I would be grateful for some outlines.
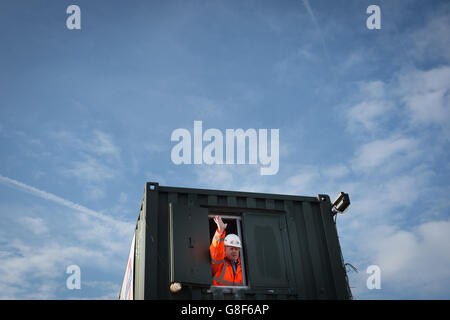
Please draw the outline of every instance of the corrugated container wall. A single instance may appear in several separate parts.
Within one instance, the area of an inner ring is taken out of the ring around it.
[[[170,187],[160,186],[153,181],[146,184],[135,232],[133,274],[126,280],[133,283],[126,286],[134,292],[126,295],[139,299],[352,299],[336,228],[333,218],[332,206],[328,194],[311,197]],[[209,251],[212,233],[215,229],[211,218],[216,215],[226,217],[235,232],[242,238],[243,246],[241,252],[244,280],[244,285],[239,287],[228,287],[212,286],[211,261]],[[175,294],[168,288],[177,281],[183,288]]]

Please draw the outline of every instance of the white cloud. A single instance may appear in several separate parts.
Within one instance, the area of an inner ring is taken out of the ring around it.
[[[449,98],[444,90],[440,90],[416,95],[409,96],[406,100],[408,106],[412,117],[415,122],[426,123],[440,123],[449,119],[450,111],[446,108],[449,102]]]
[[[385,101],[369,100],[371,101],[364,101],[355,105],[348,110],[347,114],[349,121],[349,129],[351,132],[355,132],[359,130],[361,126],[367,130],[373,131],[378,128],[379,119],[387,113],[391,106],[389,102]]]
[[[119,204],[121,204],[121,205],[125,204],[128,198],[127,194],[123,192],[121,192],[119,196]]]
[[[356,157],[352,162],[352,166],[354,170],[367,172],[371,170],[379,168],[383,165],[392,166],[396,164],[400,161],[404,163],[408,160],[417,155],[417,148],[419,144],[417,140],[412,138],[392,137],[389,138],[376,140],[360,146],[356,153]]]
[[[353,133],[359,133],[366,131],[373,131],[381,129],[384,122],[394,110],[395,105],[390,98],[386,89],[386,84],[378,80],[373,81],[363,82],[358,84],[358,90],[355,95],[357,102],[352,104],[351,107],[346,108],[344,112],[345,112],[347,123],[347,130]]]
[[[445,221],[433,221],[422,224],[410,230],[400,230],[390,226],[380,226],[370,234],[373,239],[368,243],[366,249],[374,264],[380,265],[381,270],[382,282],[388,288],[401,296],[407,296],[410,291],[417,297],[421,298],[425,297],[430,298],[445,295],[450,298],[450,291],[447,286],[450,282],[450,220]]]
[[[21,220],[24,227],[28,229],[36,235],[40,235],[44,234],[48,232],[48,228],[44,220],[40,218],[28,217],[22,217]]]
[[[118,159],[120,158],[120,151],[118,147],[114,143],[110,135],[98,130],[94,131],[95,139],[87,145],[87,149],[94,153],[102,155],[110,155]]]
[[[360,92],[363,97],[368,98],[376,99],[385,98],[386,96],[386,84],[382,81],[378,80],[374,80],[376,81],[362,82],[360,85]]]
[[[346,116],[347,128],[350,132],[359,134],[367,132],[374,133],[390,131],[394,120],[396,128],[407,128],[418,130],[426,126],[433,125],[440,127],[446,135],[450,137],[450,66],[443,65],[429,70],[405,69],[395,74],[389,82],[383,82],[379,80],[359,83],[358,91],[354,95],[355,102],[350,103],[343,111]]]
[[[398,80],[399,91],[402,96],[402,100],[405,104],[408,112],[409,117],[413,125],[431,125],[436,124],[448,129],[450,118],[450,66],[443,66],[426,71],[415,70],[400,74]]]
[[[25,239],[20,237],[20,233],[11,232],[6,243],[0,246],[0,254],[2,262],[0,266],[0,298],[7,299],[54,299],[65,295],[70,296],[65,290],[65,283],[67,276],[65,272],[68,265],[75,264],[80,266],[82,274],[82,284],[86,276],[92,277],[92,273],[121,273],[125,266],[127,254],[135,224],[118,220],[47,192],[6,177],[0,175],[0,183],[45,199],[69,209],[65,212],[60,210],[49,210],[45,216],[39,217],[22,217],[16,224],[14,219],[8,219],[8,228],[13,230],[17,228],[23,231],[24,225],[32,231]],[[106,299],[114,296],[112,285],[111,290],[101,291],[92,290],[101,298]],[[43,239],[37,237],[48,233],[49,220],[54,225],[58,226],[52,233],[52,238],[47,237]],[[20,212],[25,209],[8,209],[9,216],[16,216],[15,210]],[[126,196],[121,193],[120,200],[126,200]]]
[[[93,157],[87,156],[85,160],[81,161],[74,161],[72,164],[72,168],[63,170],[64,174],[78,178],[79,180],[98,183],[106,180],[110,180],[116,177],[117,171],[104,163],[104,162]]]
[[[87,281],[82,284],[87,287],[96,289],[100,287],[105,294],[104,295],[91,298],[82,298],[84,299],[91,300],[95,299],[96,300],[117,300],[120,292],[121,286],[120,284],[109,281]]]
[[[120,149],[115,143],[113,138],[108,134],[100,130],[95,130],[87,136],[76,135],[71,132],[62,130],[64,131],[50,132],[51,139],[57,144],[59,151],[59,155],[55,158],[60,160],[59,171],[65,178],[76,178],[77,182],[81,183],[84,197],[89,200],[97,200],[102,199],[105,195],[105,186],[109,180],[117,178],[122,167]]]
[[[235,168],[232,168],[229,164],[228,166],[224,165],[209,166],[207,165],[197,165],[196,169],[197,181],[201,185],[206,187],[217,188],[231,188],[234,184],[233,174],[236,174]]]
[[[50,244],[37,246],[24,244],[19,240],[12,240],[9,244],[11,250],[15,250],[19,253],[2,260],[2,264],[0,264],[0,298],[5,299],[13,299],[19,297],[25,299],[32,299],[36,298],[41,299],[54,298],[57,291],[57,287],[48,285],[57,281],[60,288],[65,286],[65,273],[66,267],[73,263],[74,259],[80,264],[89,261],[90,263],[104,259],[101,252],[73,246],[63,246],[54,242]],[[15,292],[21,294],[16,297]]]
[[[69,146],[74,150],[77,150],[91,155],[102,156],[108,158],[108,157],[115,160],[120,160],[120,148],[115,144],[111,135],[100,130],[95,130],[87,136],[81,137],[70,132],[65,130],[62,130],[57,132],[51,132],[50,135],[63,149]]]
[[[432,193],[431,184],[435,175],[430,171],[425,169],[413,170],[413,169],[403,174],[398,173],[392,174],[382,174],[369,176],[357,181],[344,190],[350,193],[352,205],[350,209],[352,218],[348,222],[350,228],[358,229],[362,227],[370,229],[374,226],[386,223],[390,223],[394,224],[411,220],[412,212],[416,212],[415,205],[421,196]]]
[[[360,270],[360,274],[351,274],[351,285],[355,287],[353,291],[357,298],[428,298],[450,296],[449,287],[442,284],[450,280],[449,264],[450,254],[448,237],[450,233],[448,220],[436,220],[436,217],[448,217],[448,200],[444,194],[439,199],[433,184],[436,173],[426,166],[417,165],[401,175],[397,169],[390,173],[375,171],[373,175],[354,182],[355,187],[349,191],[352,203],[348,213],[339,219],[341,225],[338,229],[340,234],[341,244],[346,262],[352,263]],[[367,275],[364,270],[371,264],[380,265],[382,274],[382,290],[368,290],[366,286]],[[441,212],[436,216],[436,210]]]
[[[356,67],[365,61],[367,55],[365,52],[361,51],[351,51],[349,56],[348,56],[340,63],[335,66],[339,69],[340,73],[343,73],[351,71]]]
[[[408,69],[398,73],[385,85],[379,81],[361,85],[357,97],[359,101],[346,111],[349,118],[347,129],[353,132],[362,128],[370,131],[372,140],[357,146],[354,158],[348,162],[353,172],[367,174],[348,184],[354,189],[350,192],[352,204],[349,211],[341,220],[341,244],[347,262],[353,262],[363,273],[351,277],[351,285],[356,286],[354,292],[358,297],[371,298],[428,298],[450,296],[446,283],[450,283],[450,251],[448,247],[449,221],[422,222],[438,217],[448,217],[448,201],[437,204],[429,199],[436,195],[435,180],[439,173],[429,165],[442,156],[442,143],[439,147],[428,143],[429,131],[424,127],[433,125],[448,130],[449,111],[450,67],[440,67],[426,71]],[[371,291],[366,288],[365,268],[372,264],[380,265],[382,274],[382,291]],[[390,121],[395,120],[396,130],[392,130]],[[442,142],[434,138],[434,142],[438,144]]]
[[[371,140],[367,141],[367,135],[362,135],[366,142],[356,146],[354,157],[347,162],[355,174],[364,173],[355,181],[347,180],[352,203],[348,213],[339,219],[341,244],[346,262],[353,262],[360,270],[360,274],[351,276],[351,285],[356,286],[353,293],[364,298],[435,298],[450,297],[450,247],[450,230],[448,218],[448,198],[445,194],[447,187],[439,178],[447,168],[436,168],[431,165],[444,159],[445,139],[435,135],[438,127],[445,136],[450,137],[450,66],[450,43],[447,36],[449,23],[448,12],[431,17],[424,28],[413,32],[405,37],[412,47],[408,52],[416,59],[431,65],[438,61],[438,67],[420,70],[409,67],[403,69],[384,82],[374,81],[361,83],[343,113],[347,118],[347,130],[358,135],[369,133]],[[380,265],[382,274],[382,291],[366,289],[367,274],[364,269],[371,264]]]
[[[106,195],[105,189],[102,187],[94,185],[86,185],[84,189],[83,188],[83,193],[86,199],[93,200],[98,200],[103,199]]]
[[[317,56],[312,48],[311,44],[305,44],[295,50],[294,52],[289,54],[284,58],[276,62],[274,66],[274,70],[276,74],[280,77],[287,74],[287,73],[292,72],[291,70],[293,66],[298,65],[305,61],[312,62],[316,62],[319,60]]]
[[[326,168],[322,170],[324,175],[331,178],[342,178],[349,174],[350,173],[350,169],[345,165],[343,164],[340,164]]]
[[[319,171],[317,167],[308,166],[301,169],[298,173],[293,175],[286,180],[283,189],[288,192],[286,193],[303,195],[306,194],[310,194],[314,190],[317,184],[317,180],[321,177]]]
[[[436,11],[430,16],[426,25],[422,28],[416,30],[405,37],[409,43],[414,49],[410,51],[414,58],[420,61],[426,61],[440,59],[446,62],[450,62],[450,43],[448,35],[448,30],[450,30],[450,22],[449,5],[447,4],[439,6]]]

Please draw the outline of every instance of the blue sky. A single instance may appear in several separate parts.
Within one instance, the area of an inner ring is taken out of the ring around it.
[[[304,195],[329,194],[332,198],[340,191],[349,192],[352,202],[350,210],[336,219],[345,262],[353,264],[360,272],[348,272],[355,299],[450,299],[450,90],[450,4],[446,1],[266,1],[96,1],[4,1],[0,2],[0,148],[0,299],[114,299],[118,296],[145,182],[156,181],[163,185]],[[171,133],[179,127],[193,132],[194,120],[201,120],[205,129],[279,129],[279,173],[261,176],[258,165],[175,165],[171,160]],[[81,290],[66,289],[66,267],[73,264],[81,267]],[[67,7],[73,3],[81,7],[81,30],[66,29]],[[374,4],[381,8],[381,30],[366,28],[367,6]],[[369,290],[366,285],[368,266],[381,266],[381,290]]]

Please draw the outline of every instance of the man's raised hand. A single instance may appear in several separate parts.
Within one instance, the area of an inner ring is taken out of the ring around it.
[[[225,224],[222,220],[220,216],[215,216],[214,219],[215,223],[216,223],[220,234],[222,234],[225,229],[226,229],[227,225],[228,224]]]

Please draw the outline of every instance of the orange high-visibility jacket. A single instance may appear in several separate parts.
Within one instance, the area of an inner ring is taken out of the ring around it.
[[[217,229],[211,243],[210,248],[212,270],[213,276],[213,285],[221,285],[234,286],[232,285],[243,286],[241,262],[239,257],[238,262],[236,269],[236,274],[234,277],[232,266],[230,260],[226,258],[225,253],[224,239],[225,237],[225,230],[221,235]]]

